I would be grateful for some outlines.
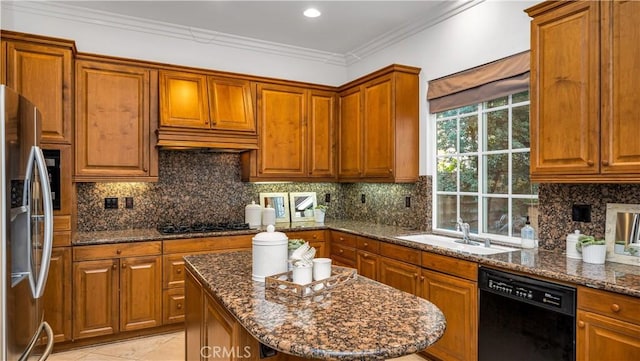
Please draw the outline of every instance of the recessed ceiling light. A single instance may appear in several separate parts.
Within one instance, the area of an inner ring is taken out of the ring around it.
[[[321,14],[322,13],[318,10],[314,8],[308,8],[303,12],[304,16],[311,18],[319,17]]]

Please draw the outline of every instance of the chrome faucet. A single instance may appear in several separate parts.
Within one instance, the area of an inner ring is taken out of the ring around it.
[[[469,236],[470,232],[470,225],[462,220],[462,218],[458,217],[457,222],[457,231],[461,231],[462,233],[462,242],[460,243],[466,244],[470,244],[471,240]]]

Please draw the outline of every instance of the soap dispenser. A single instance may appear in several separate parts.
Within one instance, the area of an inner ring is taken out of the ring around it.
[[[535,232],[534,228],[530,226],[529,216],[527,216],[526,222],[524,227],[522,228],[521,233],[521,244],[523,248],[534,248],[535,246]]]

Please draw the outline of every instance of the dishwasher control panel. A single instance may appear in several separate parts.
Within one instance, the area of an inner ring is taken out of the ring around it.
[[[545,308],[568,314],[575,314],[575,288],[573,288],[562,285],[496,270],[484,268],[480,268],[479,275],[479,288],[489,292]]]

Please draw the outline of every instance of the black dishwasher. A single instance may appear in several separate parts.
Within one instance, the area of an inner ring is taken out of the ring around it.
[[[562,360],[575,361],[575,323],[576,289],[570,287],[492,269],[481,267],[479,271],[479,305],[478,348],[480,361],[518,360],[523,361]]]

